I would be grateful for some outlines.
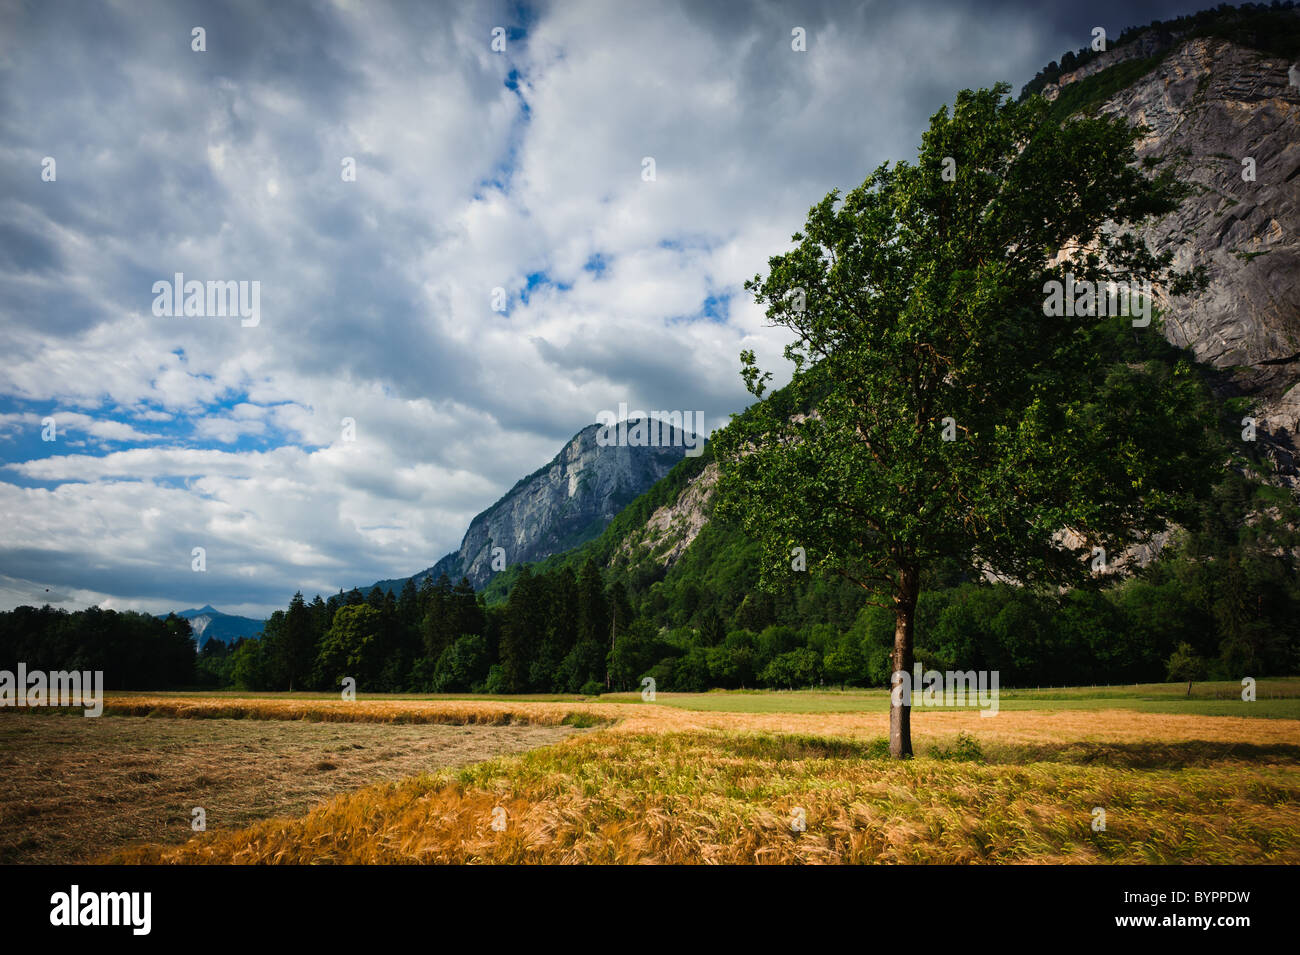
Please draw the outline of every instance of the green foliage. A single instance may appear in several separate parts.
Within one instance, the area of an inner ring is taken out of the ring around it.
[[[209,640],[198,654],[195,665],[195,681],[198,686],[208,688],[215,688],[233,685],[233,648],[220,640]]]
[[[483,683],[487,677],[490,661],[486,639],[478,634],[465,634],[459,638],[439,656],[430,688],[437,693],[466,692]]]
[[[1091,113],[1113,96],[1154,70],[1167,57],[1169,50],[1149,57],[1128,60],[1062,88],[1060,93],[1051,105],[1049,114],[1060,122],[1077,113]]]
[[[196,652],[188,621],[171,614],[164,620],[132,611],[120,612],[93,607],[73,612],[46,607],[21,606],[0,614],[0,668],[14,672],[19,661],[25,663],[30,671],[102,670],[106,688],[117,690],[151,689],[192,686],[199,682],[196,673]]]
[[[322,640],[316,663],[316,684],[331,688],[338,688],[345,678],[351,677],[359,687],[371,683],[381,664],[379,653],[382,641],[383,611],[367,605],[341,607],[336,613],[329,629]]]
[[[959,732],[951,746],[936,746],[930,754],[935,758],[940,760],[984,763],[985,756],[976,738],[965,732]]]
[[[1200,658],[1188,643],[1180,643],[1167,662],[1167,676],[1170,681],[1180,682],[1185,681],[1189,683],[1189,689],[1192,681],[1205,678],[1206,668],[1205,661]]]
[[[571,726],[577,728],[589,728],[602,725],[603,722],[601,718],[588,713],[570,713],[563,718],[562,725]],[[596,693],[600,693],[601,689],[597,684]]]
[[[258,691],[272,689],[274,685],[270,677],[265,643],[255,639],[246,639],[238,642],[232,654],[231,674],[235,686],[243,690]]]
[[[504,668],[499,664],[493,664],[489,669],[483,692],[493,695],[502,695],[508,692]]]
[[[810,571],[839,574],[871,591],[912,602],[919,568],[945,558],[973,575],[989,567],[1028,582],[1079,585],[1087,580],[1092,546],[1115,552],[1163,527],[1208,482],[1212,451],[1205,441],[1200,386],[1190,367],[1122,364],[1093,318],[1046,318],[1042,313],[1044,283],[1074,277],[1093,282],[1163,279],[1171,288],[1194,284],[1125,233],[1108,231],[1174,208],[1182,189],[1166,175],[1148,180],[1133,164],[1136,132],[1112,117],[1052,123],[1041,100],[1009,104],[1001,87],[958,95],[956,105],[933,116],[916,165],[882,166],[842,200],[835,190],[811,210],[793,251],[771,258],[768,275],[747,283],[772,320],[796,337],[785,353],[795,368],[792,385],[758,403],[714,439],[722,469],[720,514],[736,518],[762,547],[762,577],[768,585],[791,577],[791,548],[804,547]],[[755,397],[764,399],[766,378],[746,352],[743,373]],[[1066,246],[1093,250],[1071,262],[1048,264]],[[1065,546],[1056,534],[1065,526],[1082,531],[1076,546]],[[944,157],[956,157],[956,181],[941,177]]]
[[[647,620],[639,619],[633,621],[625,631],[616,636],[610,658],[610,668],[613,688],[617,690],[628,690],[638,688],[641,680],[655,663],[672,653],[672,648],[659,638],[658,632]]]
[[[822,666],[822,659],[813,649],[805,647],[778,654],[764,667],[759,680],[766,686],[777,688],[792,689],[809,687],[821,684]]]
[[[291,691],[297,685],[300,690],[311,671],[317,655],[317,641],[313,625],[313,612],[307,606],[299,591],[292,599],[287,611],[276,611],[268,621],[263,636],[266,664],[270,669],[276,682],[284,682]]]

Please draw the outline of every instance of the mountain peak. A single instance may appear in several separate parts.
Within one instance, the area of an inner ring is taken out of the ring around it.
[[[534,561],[579,545],[598,536],[616,515],[669,472],[683,456],[697,454],[703,448],[702,421],[692,431],[692,415],[671,416],[665,419],[636,410],[622,421],[587,425],[569,439],[551,461],[520,480],[499,500],[473,518],[458,550],[442,558],[434,566],[414,576],[417,582],[428,576],[436,580],[443,572],[454,581],[465,575],[478,590],[482,588],[494,573],[494,557],[503,557],[505,565]],[[402,581],[384,581],[381,585],[400,585]]]
[[[233,643],[241,638],[256,636],[263,628],[265,621],[221,612],[208,603],[200,608],[175,611],[176,616],[188,621],[192,632],[200,648],[210,640],[215,639],[228,643]],[[165,618],[167,614],[157,614],[160,619]]]

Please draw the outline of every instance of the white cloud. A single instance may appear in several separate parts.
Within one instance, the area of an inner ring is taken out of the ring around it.
[[[192,14],[165,6],[106,8],[104,24],[66,17],[52,30],[47,5],[15,13],[4,126],[20,166],[58,152],[59,180],[6,186],[0,211],[22,253],[0,257],[0,431],[8,469],[0,469],[0,572],[19,582],[0,601],[33,586],[152,609],[203,604],[265,613],[301,587],[310,594],[422,569],[457,544],[468,520],[608,407],[703,409],[714,426],[747,403],[736,356],[749,347],[780,374],[783,341],[741,289],[801,224],[808,207],[832,187],[852,187],[879,161],[912,155],[927,115],[960,87],[1028,76],[1061,46],[1017,9],[804,10],[809,52],[789,50],[790,15],[780,9],[681,4],[644,9],[594,2],[542,8],[504,57],[489,50],[490,26],[516,23],[516,8],[335,3],[261,10],[265,24],[234,13],[209,30],[209,54],[158,51]],[[179,272],[188,278],[261,281],[263,321],[153,317],[151,283]],[[68,440],[48,449],[23,440],[51,406]],[[709,295],[728,300],[723,321],[695,320]],[[191,547],[208,547],[208,572],[189,570]],[[494,287],[510,292],[509,315],[491,311]],[[641,181],[642,157],[656,158],[657,181]],[[356,159],[356,182],[341,179],[342,158]],[[341,419],[355,419],[356,442],[343,440]],[[554,282],[522,296],[533,273]],[[599,254],[604,273],[583,270]]]

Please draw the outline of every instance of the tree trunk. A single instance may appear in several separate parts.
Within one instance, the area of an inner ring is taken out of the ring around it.
[[[609,665],[609,661],[612,656],[615,647],[616,627],[616,619],[615,614],[611,611],[611,647],[610,654],[606,658],[606,685],[607,691],[612,690],[612,674]]]
[[[892,672],[896,674],[906,674],[910,680],[913,666],[913,632],[915,612],[919,590],[919,573],[916,567],[901,568],[899,588],[894,600],[895,614],[895,643],[892,658]],[[896,699],[891,691],[890,717],[890,756],[896,758],[909,758],[913,755],[910,731],[910,699]],[[910,691],[914,695],[919,691],[919,687],[912,686]]]

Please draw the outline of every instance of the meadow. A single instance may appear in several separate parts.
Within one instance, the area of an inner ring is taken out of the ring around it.
[[[887,696],[878,691],[739,692],[635,696],[466,699],[445,697],[362,698],[352,703],[321,695],[125,694],[108,698],[104,717],[0,714],[0,762],[12,779],[19,760],[63,767],[85,800],[97,792],[123,803],[175,804],[150,826],[124,826],[75,859],[133,863],[440,863],[491,862],[812,863],[1299,863],[1300,850],[1300,680],[1261,681],[1255,703],[1227,697],[1235,685],[1165,685],[1004,691],[995,718],[967,710],[917,709],[912,719],[917,758],[903,764],[887,759]],[[0,805],[3,829],[57,846],[69,840],[57,815],[17,814],[12,793]],[[212,814],[207,833],[193,835],[185,807],[219,791],[235,811]],[[81,724],[98,724],[98,738],[71,744],[72,764],[41,733],[83,734]],[[523,733],[511,740],[486,736],[448,750],[442,733]],[[130,808],[109,802],[94,825],[106,832]],[[153,780],[137,775],[160,770],[127,763],[143,754],[176,772]],[[270,780],[243,790],[211,776],[216,765],[236,779]],[[370,768],[340,761],[370,751]],[[27,742],[15,737],[20,726],[37,727]]]

